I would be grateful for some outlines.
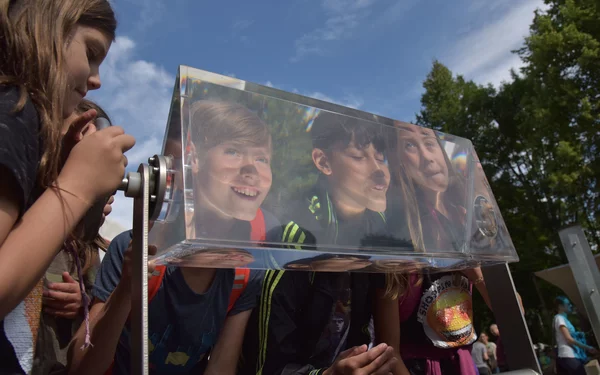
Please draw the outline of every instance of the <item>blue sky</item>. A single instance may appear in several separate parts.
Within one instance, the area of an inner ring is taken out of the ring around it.
[[[89,97],[108,110],[114,122],[136,137],[138,143],[127,155],[132,169],[160,150],[178,64],[182,64],[339,103],[401,120],[412,121],[420,106],[421,84],[436,58],[453,71],[479,83],[497,85],[510,77],[509,70],[521,66],[519,58],[510,52],[522,45],[536,8],[544,7],[542,0],[350,0],[294,0],[261,2],[180,0],[112,0],[119,22],[118,37],[101,69],[102,88]],[[125,228],[131,228],[131,200],[118,195],[110,218]]]

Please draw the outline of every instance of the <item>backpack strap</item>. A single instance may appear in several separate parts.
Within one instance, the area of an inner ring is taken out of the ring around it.
[[[241,295],[245,289],[248,283],[250,273],[250,269],[246,268],[235,268],[235,274],[233,286],[231,291],[227,313],[231,311],[236,302]]]
[[[152,300],[157,293],[161,285],[165,275],[167,266],[163,265],[158,265],[160,266],[156,266],[151,278],[149,279],[148,284],[148,304]]]
[[[250,273],[250,269],[246,268],[236,268],[235,271],[234,283],[231,291],[227,313],[231,311],[236,302],[245,289],[248,283]],[[266,238],[266,229],[264,215],[261,209],[258,209],[255,217],[251,222],[251,241],[264,241]]]
[[[251,226],[251,234],[250,236],[252,241],[266,241],[266,231],[265,220],[264,215],[261,209],[258,209],[255,218],[250,222]]]

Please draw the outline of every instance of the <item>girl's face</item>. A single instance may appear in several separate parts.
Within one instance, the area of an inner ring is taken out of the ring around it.
[[[414,183],[426,189],[438,192],[443,192],[447,190],[449,182],[449,172],[444,153],[438,142],[433,130],[420,127],[416,125],[408,124],[402,124],[398,126],[398,151],[407,173]]]
[[[65,65],[67,81],[67,85],[65,91],[63,110],[63,116],[65,119],[69,117],[85,96],[89,90],[95,90],[101,87],[99,72],[99,67],[108,52],[111,42],[101,31],[90,27],[77,25],[68,37],[65,53]]]
[[[270,165],[271,153],[271,148],[267,146],[255,147],[236,142],[226,142],[207,150],[201,163],[194,170],[196,177],[196,183],[200,188],[201,207],[208,208],[224,216],[246,221],[254,220],[257,211],[266,197],[270,189],[272,181],[272,174]]]

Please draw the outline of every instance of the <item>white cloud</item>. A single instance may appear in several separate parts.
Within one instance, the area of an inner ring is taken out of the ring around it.
[[[302,36],[295,41],[295,54],[290,60],[295,63],[305,56],[311,54],[315,54],[320,55],[324,53],[330,43],[342,39],[349,38],[360,23],[369,14],[369,9],[373,4],[375,0],[323,0],[321,5],[327,17],[324,25]]]
[[[175,72],[169,73],[163,68],[151,62],[137,58],[135,53],[136,45],[132,39],[125,37],[119,37],[111,48],[107,57],[101,68],[102,89],[92,93],[91,98],[107,111],[113,123],[123,127],[127,133],[132,134],[136,139],[136,146],[127,153],[129,164],[127,169],[134,172],[140,163],[146,162],[148,157],[160,153],[175,81]],[[110,218],[127,228],[131,228],[132,208],[132,198],[125,198],[120,192],[116,198]]]
[[[137,22],[137,26],[138,30],[143,31],[158,22],[164,16],[165,12],[166,5],[164,0],[126,0],[139,10],[138,12],[139,18]]]
[[[475,80],[479,83],[484,84],[491,83],[497,86],[503,81],[510,80],[510,68],[518,68],[522,65],[519,58],[510,51],[520,48],[529,32],[529,27],[534,17],[534,11],[538,8],[544,8],[543,0],[523,0],[517,3],[509,2],[504,4],[507,8],[501,16],[486,26],[466,33],[463,38],[449,48],[442,60],[446,63],[453,72]],[[487,6],[482,2],[475,2],[471,12],[500,13],[498,3],[491,3]]]

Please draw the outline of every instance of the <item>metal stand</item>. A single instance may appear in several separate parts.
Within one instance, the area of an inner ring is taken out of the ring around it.
[[[600,341],[600,271],[599,271],[587,240],[581,226],[577,225],[560,230],[559,235],[580,294],[596,339]]]
[[[148,256],[148,240],[149,220],[154,220],[160,212],[166,188],[167,163],[165,157],[156,155],[148,160],[149,165],[140,164],[137,173],[129,173],[118,189],[123,190],[126,196],[134,198],[133,240],[132,245],[133,253],[132,286],[131,334],[130,338],[131,354],[131,374],[147,375],[149,371],[148,363],[149,353],[147,334],[148,330],[148,274],[147,270]]]
[[[519,303],[511,274],[507,264],[501,264],[482,268],[482,272],[486,281],[486,285],[496,321],[501,335],[508,367],[513,374],[532,374],[536,373],[541,374],[541,370],[532,343],[528,328]]]

